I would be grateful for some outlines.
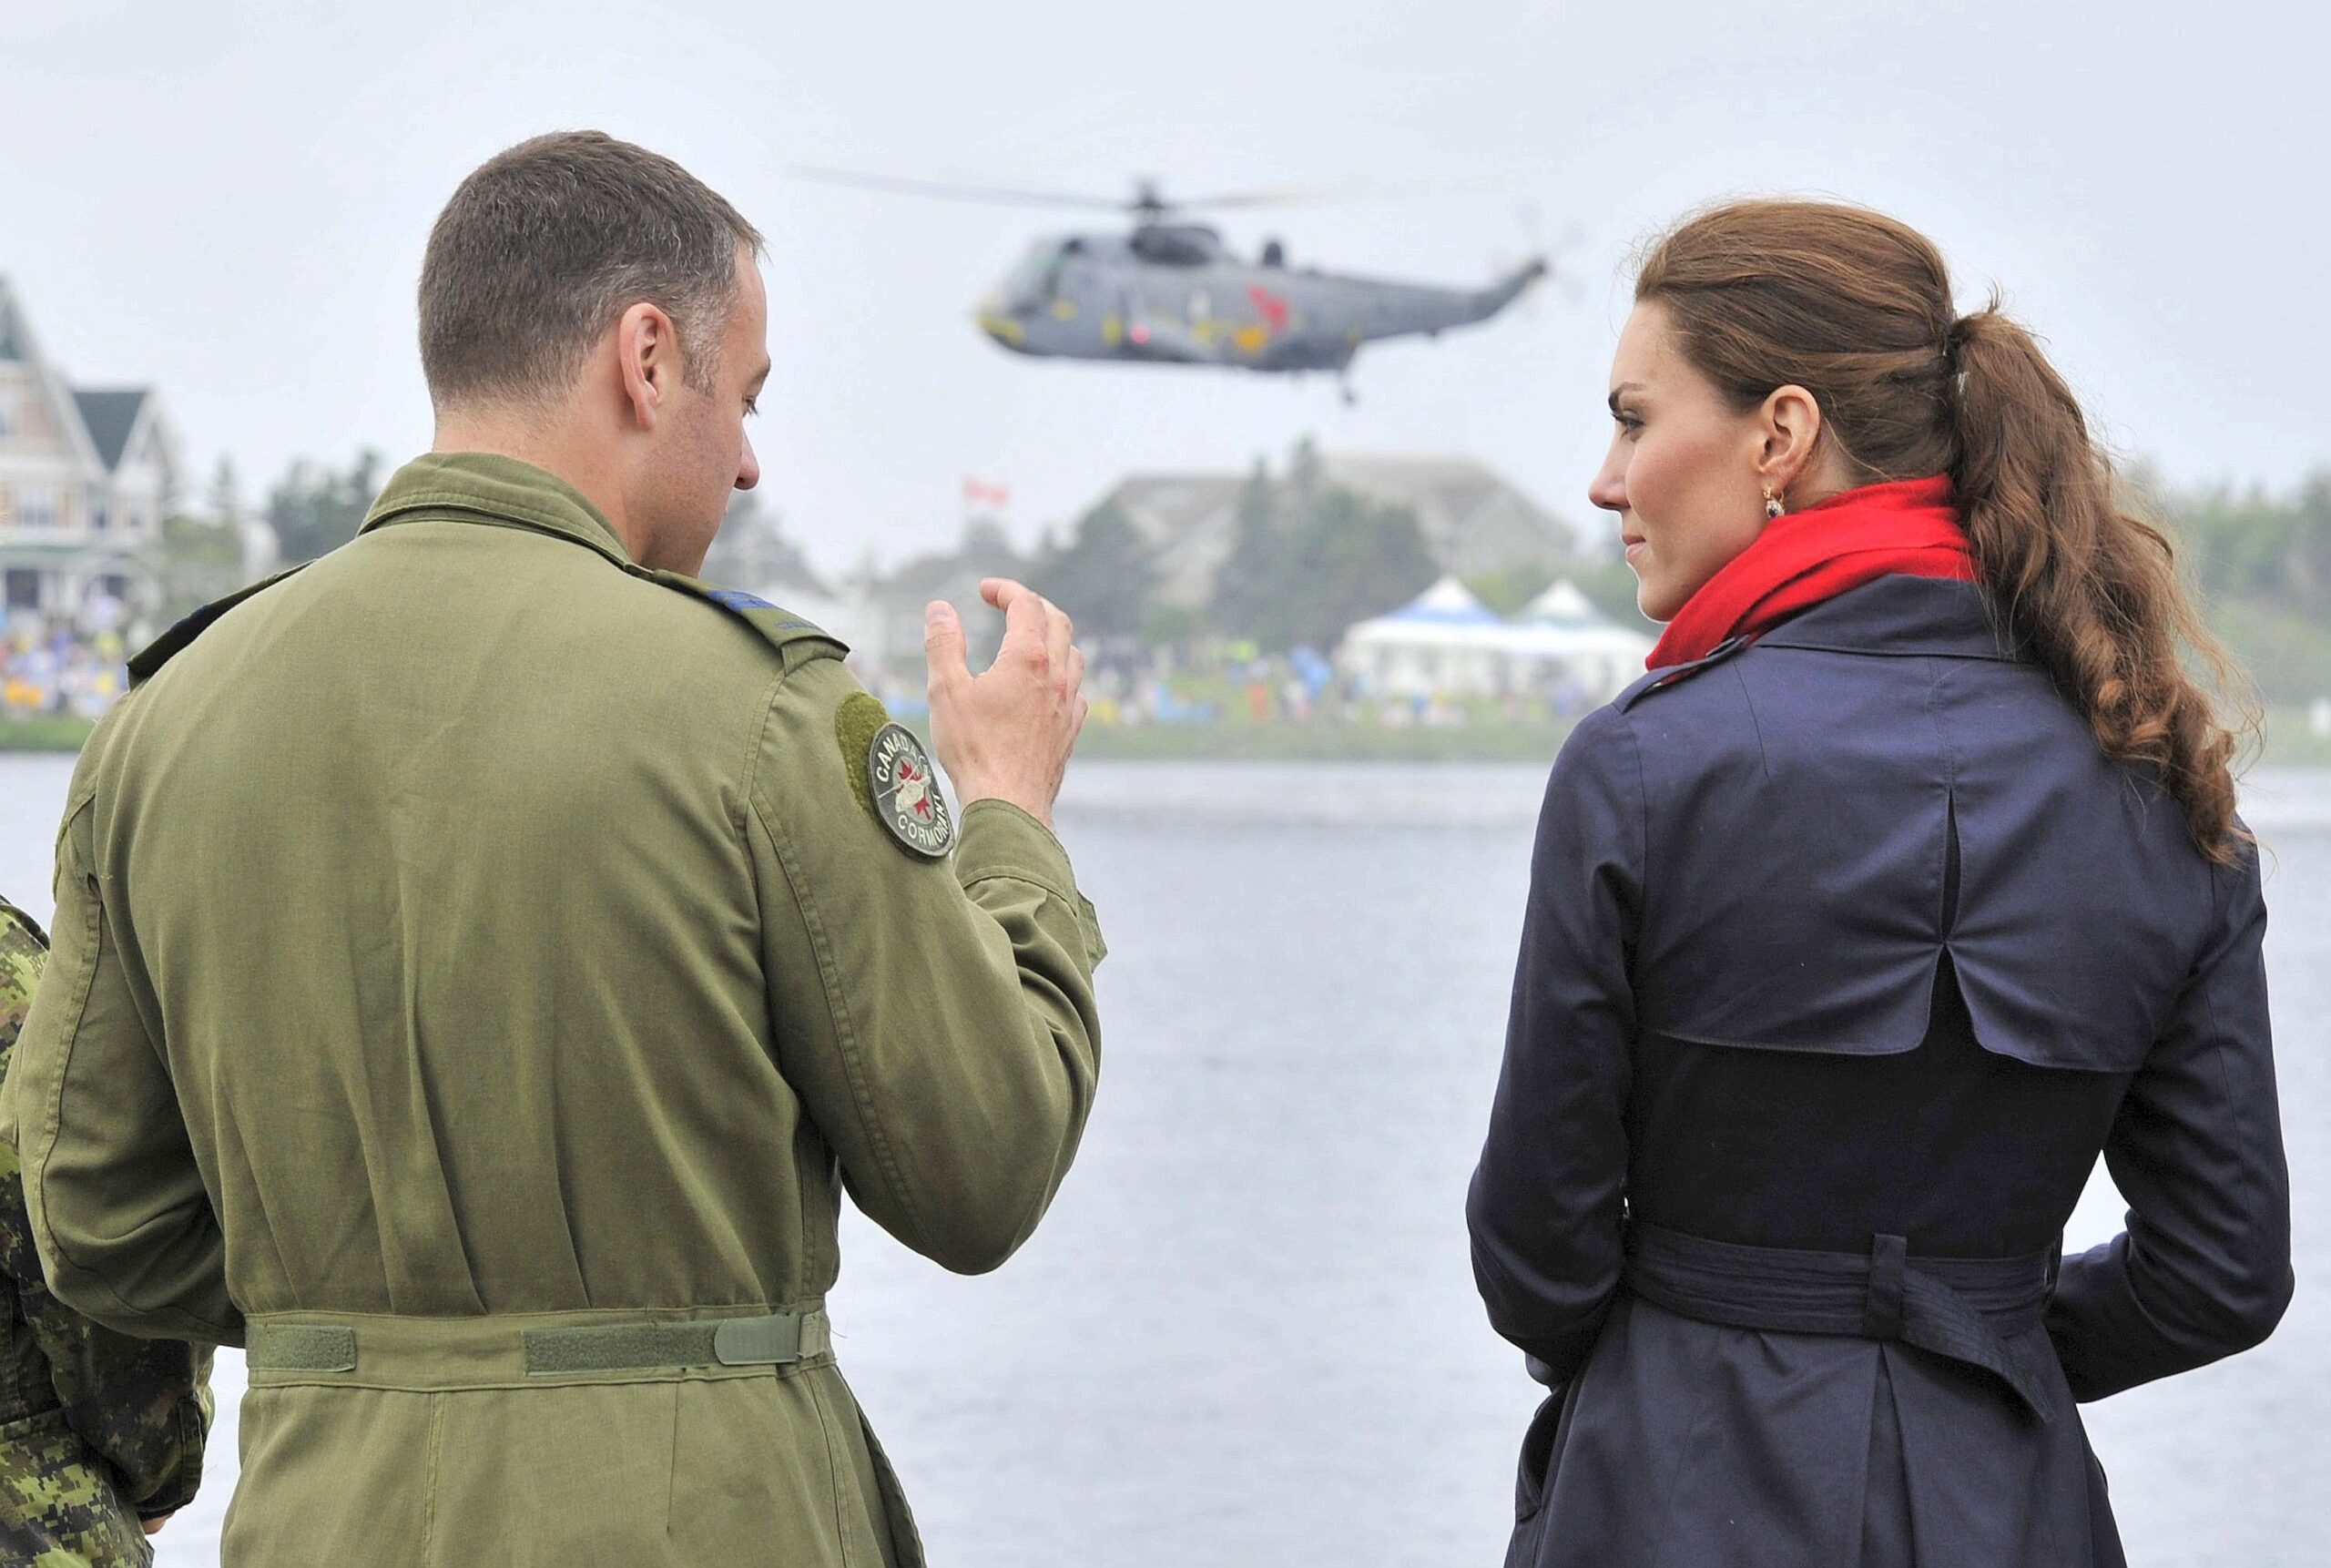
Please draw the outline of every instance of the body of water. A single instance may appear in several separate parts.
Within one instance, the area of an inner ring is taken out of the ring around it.
[[[973,1280],[950,1277],[852,1218],[832,1307],[841,1362],[901,1472],[935,1562],[952,1568],[1247,1568],[1259,1564],[1456,1568],[1501,1560],[1516,1445],[1538,1390],[1486,1326],[1471,1287],[1461,1206],[1495,1075],[1542,767],[1090,763],[1074,769],[1060,822],[1114,951],[1100,974],[1106,1047],[1099,1102],[1079,1161],[1044,1227],[1003,1271]],[[2300,1295],[2276,1338],[2260,1351],[2086,1409],[2134,1564],[2294,1568],[2324,1561],[2319,1481],[2331,1468],[2331,1304],[2316,1288],[2331,1242],[2331,769],[2256,774],[2244,809],[2270,850],[2268,955],[2296,1211]],[[0,756],[0,890],[45,916],[49,854],[70,762]],[[242,1380],[233,1355],[221,1359],[221,1427],[203,1497],[159,1537],[163,1568],[210,1565],[234,1471],[232,1408]],[[2074,1247],[2118,1229],[2118,1202],[2100,1179],[2074,1220]]]

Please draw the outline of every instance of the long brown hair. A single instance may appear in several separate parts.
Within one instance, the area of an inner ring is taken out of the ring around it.
[[[1939,249],[1909,226],[1867,209],[1837,203],[1746,199],[1693,215],[1649,248],[1636,278],[1635,300],[1662,305],[1685,355],[1741,409],[1755,408],[1780,385],[1804,386],[1821,407],[1827,435],[1862,483],[1946,473],[1953,480],[1980,575],[2015,637],[2077,706],[2108,755],[2152,767],[2184,811],[2194,840],[2214,860],[2231,863],[2241,841],[2231,766],[2239,740],[2182,660],[2190,652],[2224,690],[2240,687],[2231,662],[2209,634],[2180,583],[2170,542],[2159,528],[2122,509],[2108,455],[2092,436],[2074,396],[2029,332],[1990,303],[1959,317]]]

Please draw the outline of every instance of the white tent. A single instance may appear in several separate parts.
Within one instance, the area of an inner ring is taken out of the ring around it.
[[[1654,638],[1639,629],[1620,624],[1596,609],[1571,580],[1559,578],[1525,608],[1519,618],[1522,628],[1531,634],[1531,647],[1535,656],[1556,665],[1594,701],[1607,701],[1644,672],[1644,660],[1654,645]]]
[[[1592,703],[1606,700],[1640,673],[1652,640],[1602,616],[1569,581],[1558,581],[1512,621],[1501,620],[1453,577],[1444,577],[1407,606],[1350,627],[1337,652],[1338,667],[1369,692],[1400,697],[1551,697],[1567,688]]]

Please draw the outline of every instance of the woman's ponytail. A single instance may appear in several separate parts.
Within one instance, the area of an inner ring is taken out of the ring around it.
[[[1996,302],[1951,326],[1944,352],[1957,373],[1953,413],[1958,457],[1951,471],[1976,563],[2012,630],[2085,716],[2101,748],[2117,759],[2151,765],[2184,812],[2194,840],[2215,860],[2231,861],[2240,842],[2231,769],[2238,741],[2183,663],[2189,650],[2226,687],[2234,685],[2234,670],[2205,629],[2177,579],[2172,545],[2160,529],[2122,510],[2108,458],[2093,441],[2072,392],[2027,331],[2000,312]]]

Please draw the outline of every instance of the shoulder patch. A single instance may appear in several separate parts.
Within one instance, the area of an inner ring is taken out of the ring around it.
[[[298,573],[308,564],[303,562],[254,583],[188,613],[128,659],[127,667],[131,687],[141,685],[234,606]]]
[[[1680,665],[1654,669],[1641,677],[1613,699],[1612,706],[1624,713],[1644,696],[1689,678],[1703,669],[1724,661],[1754,644],[1754,637],[1733,637],[1725,639],[1700,658]]]
[[[814,624],[751,594],[738,590],[716,587],[684,575],[667,571],[640,569],[644,575],[664,586],[707,601],[753,627],[779,654],[788,673],[811,659],[843,657],[849,651],[846,645]]]
[[[896,722],[888,722],[872,736],[862,763],[877,820],[910,852],[934,860],[945,858],[955,843],[954,825],[929,754],[913,733]]]

